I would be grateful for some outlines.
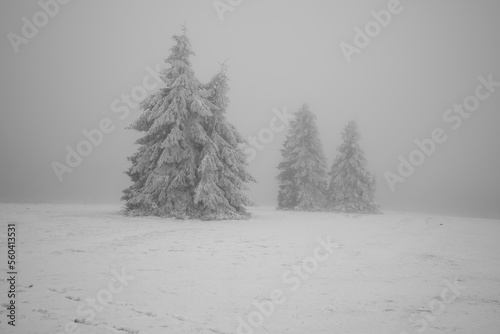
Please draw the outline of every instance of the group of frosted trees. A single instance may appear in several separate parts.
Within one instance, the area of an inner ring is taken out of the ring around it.
[[[256,181],[246,170],[246,158],[241,147],[244,140],[235,128],[226,119],[225,112],[228,105],[228,81],[224,65],[208,84],[204,84],[196,79],[189,59],[193,52],[188,38],[184,29],[184,34],[172,37],[176,43],[171,49],[171,55],[164,61],[170,66],[160,74],[165,86],[145,99],[140,106],[143,111],[139,118],[131,125],[132,129],[139,131],[144,135],[136,141],[140,146],[138,151],[129,158],[132,165],[127,172],[133,183],[124,193],[122,199],[126,201],[125,210],[129,215],[152,215],[181,218],[194,218],[210,220],[241,219],[248,216],[245,207],[253,204],[244,193],[247,188],[246,183]]]
[[[195,77],[189,57],[194,54],[184,28],[184,34],[173,36],[175,44],[171,49],[171,55],[164,61],[170,66],[159,74],[165,85],[140,103],[142,113],[130,127],[143,135],[135,142],[140,145],[138,151],[129,158],[131,165],[126,173],[132,181],[132,185],[124,191],[125,210],[128,215],[153,215],[165,217],[193,218],[209,220],[242,219],[249,217],[245,207],[253,204],[245,193],[248,182],[256,182],[247,171],[247,161],[241,146],[245,141],[233,125],[228,122],[225,114],[229,103],[227,95],[229,90],[226,69],[222,64],[220,71],[207,83],[202,83]],[[363,154],[357,145],[358,134],[354,123],[350,123],[343,136],[344,143],[330,173],[330,184],[326,187],[326,164],[313,115],[305,105],[296,115],[283,149],[283,162],[279,165],[280,175],[279,207],[285,209],[317,210],[329,207],[344,211],[373,212],[377,208],[373,201],[374,189],[374,178],[365,170],[366,164]]]
[[[278,208],[309,211],[329,210],[342,212],[373,213],[379,213],[378,206],[374,199],[376,185],[374,175],[368,172],[366,159],[359,145],[360,135],[355,121],[349,121],[342,134],[341,144],[338,148],[338,153],[328,173],[327,172],[327,163],[319,137],[319,132],[315,122],[315,117],[306,103],[296,113],[289,130],[282,149],[282,160],[278,167],[280,172],[278,176],[279,185],[278,202]]]

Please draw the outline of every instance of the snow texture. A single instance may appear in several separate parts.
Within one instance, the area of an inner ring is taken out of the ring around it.
[[[281,289],[287,297],[254,333],[292,334],[371,333],[417,333],[427,318],[425,333],[486,334],[498,333],[500,326],[500,221],[493,220],[434,216],[386,211],[384,215],[362,215],[320,212],[277,211],[269,208],[252,208],[252,217],[247,221],[218,221],[182,220],[153,217],[124,217],[117,206],[89,206],[0,204],[0,242],[5,252],[7,223],[17,223],[18,279],[18,326],[14,329],[7,325],[5,304],[0,311],[0,333],[49,334],[64,332],[64,326],[77,320],[80,333],[118,334],[190,334],[237,333],[238,318],[246,319],[255,309],[253,302],[266,300],[274,289]],[[330,235],[336,246],[332,254],[293,292],[290,284],[282,282],[283,274],[313,255],[318,239]],[[95,298],[113,279],[112,269],[135,277],[120,293],[113,294],[112,300],[91,318],[80,315],[77,310],[89,311],[86,298]],[[438,314],[433,314],[429,303],[439,299],[447,281],[456,282],[465,288]],[[0,299],[4,304],[6,293],[6,259],[0,263]]]

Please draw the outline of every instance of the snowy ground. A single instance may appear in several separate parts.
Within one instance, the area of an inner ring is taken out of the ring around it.
[[[308,334],[323,333],[387,334],[414,333],[500,333],[500,221],[423,215],[391,212],[384,215],[364,216],[323,213],[299,213],[275,211],[270,208],[253,208],[253,219],[246,221],[203,222],[124,217],[118,213],[119,207],[91,206],[0,204],[0,304],[0,333],[57,333],[72,332],[72,326],[76,326],[74,333],[286,333]],[[7,326],[7,261],[6,234],[9,221],[17,224],[18,289],[16,327]],[[321,248],[318,238],[326,239],[329,234],[335,243],[331,254]],[[291,265],[303,266],[304,260],[310,273],[303,269],[301,275],[290,272]],[[116,281],[113,270],[131,277]],[[257,328],[239,324],[239,317],[247,323],[262,324]],[[322,257],[314,271],[313,255]],[[261,313],[253,302],[266,306]]]

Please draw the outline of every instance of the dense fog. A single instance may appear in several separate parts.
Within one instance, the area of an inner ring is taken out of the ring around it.
[[[281,147],[287,131],[286,114],[295,112],[306,101],[316,117],[329,166],[337,153],[341,131],[349,120],[356,120],[362,136],[360,144],[366,155],[369,169],[377,175],[377,198],[382,210],[401,210],[496,218],[500,217],[500,157],[498,152],[500,115],[500,3],[492,1],[400,1],[246,1],[221,9],[215,2],[194,0],[106,1],[74,1],[45,11],[51,14],[46,22],[35,14],[43,10],[37,1],[10,1],[0,3],[1,39],[0,200],[6,202],[117,203],[130,181],[124,173],[130,165],[126,158],[136,151],[137,132],[125,129],[141,114],[136,101],[145,90],[149,95],[160,87],[154,74],[174,44],[171,38],[185,24],[195,55],[191,60],[198,79],[207,83],[225,61],[230,79],[230,104],[227,117],[253,145],[246,148],[249,158],[249,170],[258,182],[251,185],[249,196],[261,206],[276,205],[278,166]],[[86,156],[67,161],[69,152],[85,149],[80,142],[95,140]]]

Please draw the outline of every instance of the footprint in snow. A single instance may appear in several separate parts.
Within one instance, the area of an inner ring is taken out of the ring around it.
[[[64,297],[67,298],[65,299],[72,300],[78,302],[82,299],[80,297],[70,296],[68,295]]]

